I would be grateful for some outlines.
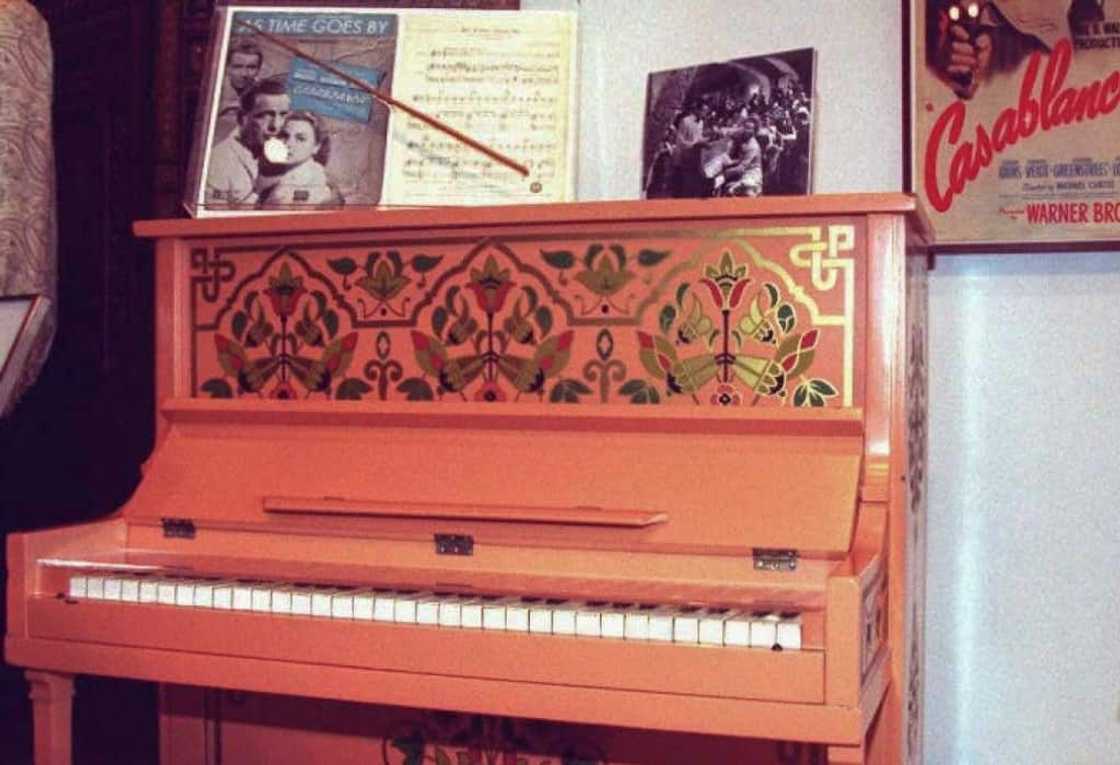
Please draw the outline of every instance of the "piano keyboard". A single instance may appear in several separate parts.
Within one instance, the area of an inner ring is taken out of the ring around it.
[[[67,596],[72,599],[103,600],[193,608],[201,608],[418,625],[457,629],[496,630],[590,638],[605,638],[685,644],[789,650],[802,649],[802,621],[799,613],[742,610],[725,608],[588,601],[409,590],[348,587],[302,583],[281,583],[257,580],[195,578],[94,572],[70,577]]]

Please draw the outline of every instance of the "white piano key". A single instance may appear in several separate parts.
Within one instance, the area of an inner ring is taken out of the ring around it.
[[[88,590],[88,577],[84,575],[74,575],[69,578],[68,596],[72,598],[86,598]]]
[[[775,643],[784,650],[801,650],[802,641],[801,616],[796,613],[782,613],[776,627],[776,638]]]
[[[776,643],[777,637],[777,624],[780,618],[777,614],[766,612],[757,612],[752,615],[751,630],[751,647],[771,649]]]
[[[624,638],[630,640],[649,640],[649,629],[650,613],[656,609],[656,605],[648,604],[640,604],[627,610],[624,617]]]
[[[529,603],[526,599],[520,598],[511,598],[506,606],[506,622],[505,626],[507,631],[528,632],[530,627],[529,622]]]
[[[576,635],[576,605],[570,601],[554,600],[545,601],[551,608],[552,633],[558,635]]]
[[[471,598],[461,602],[461,627],[467,629],[481,629],[482,625],[482,600],[479,598]]]
[[[276,584],[268,582],[258,582],[251,588],[251,610],[256,612],[265,613],[271,612],[271,601],[272,591]]]
[[[394,602],[393,621],[399,623],[416,623],[417,619],[416,615],[419,591],[402,590],[397,593]]]
[[[730,614],[730,609],[724,608],[711,608],[705,610],[700,616],[698,636],[700,644],[711,645],[724,645],[724,624]]]
[[[699,642],[699,621],[702,608],[696,606],[680,607],[673,616],[673,642],[694,644]]]
[[[105,578],[104,585],[104,599],[108,600],[117,601],[121,600],[122,577],[115,575],[110,575]]]
[[[269,596],[268,601],[269,605],[268,612],[276,614],[291,614],[291,596],[292,594],[291,585],[286,583],[274,583],[269,586]]]
[[[198,580],[187,579],[177,581],[175,596],[175,605],[179,607],[194,607],[195,593],[195,589],[198,584]]]
[[[439,602],[438,621],[439,626],[444,627],[460,627],[462,623],[462,597],[455,595],[444,595]]]
[[[552,634],[553,611],[551,606],[545,601],[534,599],[527,599],[529,602],[529,632],[536,634]]]
[[[86,597],[90,599],[95,599],[100,600],[104,599],[104,591],[105,575],[95,571],[87,576],[87,588]]]
[[[331,602],[331,617],[337,619],[354,619],[354,594],[352,590],[343,590],[332,595]]]
[[[233,599],[234,581],[224,580],[214,584],[212,595],[212,603],[214,609],[230,610],[233,606]]]
[[[601,636],[605,638],[623,638],[625,634],[625,614],[632,604],[618,603],[614,603],[602,612],[600,621],[601,631]]]
[[[213,608],[214,592],[216,581],[212,579],[205,579],[197,582],[194,588],[194,599],[193,606],[202,608]]]
[[[372,590],[362,590],[354,593],[353,614],[353,618],[356,620],[368,621],[373,619],[374,593]]]
[[[436,593],[423,593],[418,596],[416,618],[417,623],[423,625],[439,625],[439,611],[441,596]]]
[[[494,597],[484,597],[482,600],[482,628],[486,630],[494,630],[503,631],[507,629],[507,610],[510,599],[506,599]]]
[[[239,580],[234,583],[232,589],[232,609],[248,611],[252,610],[253,600],[252,595],[254,582],[243,580]]]
[[[139,602],[139,594],[141,578],[130,576],[121,576],[121,587],[120,600],[126,602]]]
[[[315,590],[314,586],[304,583],[292,585],[291,594],[292,592],[290,612],[292,615],[303,616],[312,616],[312,601]]]
[[[159,580],[157,583],[157,602],[162,605],[176,605],[176,596],[177,580],[172,578]]]
[[[143,603],[154,603],[158,602],[158,587],[159,581],[155,579],[141,580],[138,596],[138,602]]]
[[[338,592],[337,588],[324,586],[312,589],[311,594],[311,616],[316,617],[330,618],[332,611],[331,606],[334,595]]]
[[[576,612],[576,635],[584,637],[601,637],[601,625],[602,611],[608,604],[603,601],[589,601],[580,605]]]
[[[749,612],[735,611],[728,615],[724,622],[724,645],[746,647],[750,646],[751,624],[751,616]]]
[[[675,609],[668,607],[660,607],[649,612],[648,639],[652,641],[669,642],[673,640]]]
[[[373,620],[390,622],[394,621],[395,604],[395,592],[391,590],[376,590],[374,594],[374,599]]]

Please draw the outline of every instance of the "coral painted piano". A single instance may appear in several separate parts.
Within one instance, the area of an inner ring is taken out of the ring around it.
[[[26,668],[34,704],[37,762],[69,762],[72,676],[81,672],[165,683],[164,761],[220,761],[208,746],[169,745],[189,726],[175,711],[174,694],[205,688],[519,720],[622,733],[598,747],[602,761],[711,761],[700,755],[665,758],[665,742],[684,735],[698,746],[747,747],[757,762],[919,762],[924,537],[926,224],[912,197],[880,194],[725,200],[627,202],[142,222],[135,232],[157,240],[157,442],[135,495],[101,522],[10,536],[6,661]],[[398,736],[381,751],[448,762],[452,750]],[[287,746],[258,760],[280,762],[300,747]]]

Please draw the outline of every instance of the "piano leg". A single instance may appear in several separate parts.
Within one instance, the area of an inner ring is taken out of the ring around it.
[[[73,689],[73,675],[35,670],[28,670],[25,674],[30,687],[29,695],[32,702],[34,727],[34,765],[71,765],[71,724]]]

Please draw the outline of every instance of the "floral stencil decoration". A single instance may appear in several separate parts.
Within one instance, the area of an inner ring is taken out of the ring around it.
[[[744,403],[757,404],[762,398],[776,398],[785,403],[793,386],[793,406],[822,407],[839,393],[832,383],[822,378],[807,377],[820,336],[816,327],[798,331],[798,315],[793,303],[786,300],[776,282],[765,282],[757,286],[749,274],[748,264],[737,262],[730,250],[724,250],[717,263],[705,266],[702,277],[696,283],[684,282],[676,289],[674,301],[663,306],[658,317],[660,334],[638,331],[639,359],[648,374],[665,385],[669,394],[688,394],[699,402],[701,389],[712,388],[707,400],[713,405],[730,406]],[[624,387],[632,392],[642,389],[632,380]]]
[[[498,402],[528,394],[543,396],[551,383],[550,401],[569,401],[592,391],[583,382],[559,377],[569,362],[574,333],[571,329],[552,336],[552,311],[540,302],[537,291],[531,285],[518,286],[512,279],[510,269],[501,267],[491,253],[480,268],[471,268],[465,290],[473,299],[474,307],[458,286],[450,287],[443,304],[431,313],[432,334],[413,329],[410,334],[416,361],[425,375],[403,381],[400,387],[412,400],[423,400],[447,393],[454,393],[467,400],[467,390],[478,381],[470,398],[476,401]]]
[[[289,263],[284,262],[277,273],[269,277],[267,290],[247,292],[230,323],[232,338],[216,332],[214,338],[218,363],[225,376],[208,379],[200,387],[214,397],[225,398],[249,394],[279,399],[289,399],[317,394],[338,398],[357,398],[370,387],[359,379],[345,377],[357,347],[358,333],[353,331],[339,337],[339,316],[327,307],[327,296],[319,290],[309,291],[302,277],[294,275]]]

